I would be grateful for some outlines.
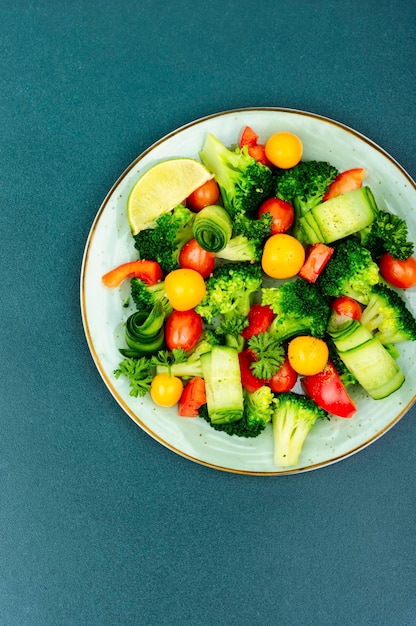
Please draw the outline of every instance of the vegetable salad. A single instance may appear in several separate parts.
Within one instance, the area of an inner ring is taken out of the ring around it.
[[[245,126],[235,147],[227,147],[209,133],[200,149],[200,161],[212,176],[179,204],[133,236],[138,257],[110,270],[102,279],[105,288],[116,289],[124,281],[130,281],[130,299],[136,309],[125,322],[125,345],[118,347],[122,357],[114,375],[128,377],[133,398],[148,394],[158,407],[177,407],[180,418],[200,418],[229,436],[258,437],[267,428],[272,428],[275,466],[289,467],[297,464],[308,433],[318,419],[353,418],[357,410],[348,388],[358,384],[376,401],[394,393],[405,381],[397,361],[401,342],[416,340],[416,321],[399,292],[416,286],[416,263],[405,220],[378,208],[362,167],[339,172],[330,162],[302,160],[302,140],[292,133],[278,131],[261,144],[254,129]]]

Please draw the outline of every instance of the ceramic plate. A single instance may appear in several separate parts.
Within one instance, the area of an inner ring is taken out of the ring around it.
[[[133,184],[148,167],[164,158],[184,156],[197,158],[206,133],[212,132],[226,145],[235,144],[244,126],[249,124],[259,135],[261,143],[274,132],[284,130],[295,132],[303,142],[305,159],[328,160],[340,170],[363,166],[367,172],[366,184],[370,185],[379,206],[404,217],[408,222],[410,239],[416,241],[416,187],[414,182],[398,163],[381,148],[359,133],[335,121],[307,112],[275,108],[257,108],[228,111],[198,120],[176,130],[154,144],[137,158],[120,177],[109,192],[97,214],[87,240],[81,273],[81,305],[84,328],[91,353],[104,382],[120,406],[140,427],[166,447],[187,458],[220,470],[248,474],[272,475],[309,471],[340,460],[366,447],[393,426],[414,403],[416,392],[415,347],[409,342],[401,344],[399,363],[406,376],[405,385],[390,397],[376,402],[361,391],[353,389],[352,393],[359,410],[351,420],[336,417],[316,423],[305,442],[298,466],[284,470],[273,464],[271,428],[264,431],[258,438],[246,440],[215,431],[202,419],[179,418],[174,410],[158,409],[148,397],[135,399],[130,396],[128,382],[124,377],[114,378],[113,371],[121,360],[118,348],[124,344],[123,323],[131,311],[122,307],[129,294],[129,287],[125,283],[120,289],[110,290],[103,287],[101,280],[103,274],[119,264],[137,258],[126,216],[126,201]],[[410,309],[416,312],[416,295],[414,289],[404,294]]]

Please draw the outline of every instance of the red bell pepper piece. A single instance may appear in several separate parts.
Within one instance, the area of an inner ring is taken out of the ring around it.
[[[322,243],[312,244],[308,250],[304,264],[299,272],[299,276],[300,276],[309,282],[314,283],[330,259],[334,251],[334,249]]]
[[[248,147],[248,151],[249,155],[253,157],[258,162],[271,168],[272,165],[266,155],[265,149],[265,145],[257,144],[257,145]]]
[[[256,362],[256,356],[254,352],[250,349],[246,349],[238,354],[239,362],[240,366],[241,380],[243,388],[252,393],[261,387],[266,383],[266,380],[260,379],[255,376],[252,372],[250,367],[251,363]]]
[[[127,277],[135,277],[140,279],[144,282],[149,285],[155,284],[163,278],[163,273],[161,267],[156,261],[148,260],[139,260],[135,261],[124,263],[103,275],[102,280],[103,284],[107,287],[112,288],[118,287]]]
[[[243,329],[241,334],[244,339],[249,339],[253,336],[267,331],[275,317],[275,315],[269,305],[253,304],[250,309],[247,318],[249,323],[247,327]]]
[[[247,145],[248,146],[253,146],[257,145],[258,140],[258,136],[251,127],[247,126],[244,127],[240,140],[240,148],[241,148]]]
[[[178,414],[183,417],[197,417],[199,413],[199,408],[206,403],[205,382],[201,377],[194,377],[185,386],[178,404]]]
[[[242,134],[240,138],[240,149],[247,145],[248,154],[256,160],[266,166],[272,167],[272,165],[266,156],[265,149],[265,145],[261,144],[258,144],[258,136],[251,127],[247,126],[243,130]]]
[[[339,375],[332,362],[328,361],[324,369],[317,374],[304,377],[301,382],[304,391],[320,407],[332,414],[344,418],[351,418],[357,410],[356,405],[350,397]]]
[[[366,173],[363,168],[354,168],[340,173],[330,185],[326,193],[323,198],[323,202],[344,193],[360,188]]]

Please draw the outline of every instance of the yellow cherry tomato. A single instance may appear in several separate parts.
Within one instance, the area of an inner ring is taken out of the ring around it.
[[[285,279],[295,276],[300,270],[305,260],[305,250],[302,244],[294,237],[285,233],[281,233],[270,236],[264,245],[261,262],[263,270],[268,276],[278,279]]]
[[[323,370],[328,360],[329,353],[327,344],[323,340],[310,336],[298,336],[290,341],[288,347],[288,358],[291,366],[298,374],[306,376],[316,374]]]
[[[301,159],[303,151],[303,146],[301,140],[295,134],[288,132],[277,132],[268,139],[265,145],[266,156],[271,163],[282,169],[287,169],[293,167],[298,164]]]
[[[151,397],[155,404],[164,407],[173,407],[179,400],[183,391],[183,384],[180,378],[167,374],[159,374],[154,377],[151,383],[150,392]]]
[[[183,268],[172,271],[165,276],[165,288],[166,294],[173,308],[178,311],[186,311],[192,309],[201,302],[206,292],[206,288],[204,280],[200,273],[192,269],[187,269]]]

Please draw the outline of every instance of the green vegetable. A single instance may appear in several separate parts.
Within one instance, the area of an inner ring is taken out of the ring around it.
[[[120,349],[121,354],[128,357],[139,357],[153,354],[162,348],[164,341],[164,327],[165,313],[161,302],[156,302],[150,312],[138,311],[129,316],[125,325],[125,338],[130,350]]]
[[[171,351],[164,350],[160,351],[152,358],[152,362],[156,369],[156,374],[168,373],[181,378],[203,377],[202,367],[200,359],[201,355],[211,351],[213,347],[219,345],[218,339],[212,331],[208,330],[204,330],[197,344],[192,351],[187,352],[182,349],[175,349]]]
[[[299,278],[284,283],[276,287],[262,288],[262,305],[269,305],[276,316],[268,330],[274,334],[276,341],[283,342],[296,335],[303,335],[308,334],[320,338],[324,336],[331,309],[315,285]]]
[[[260,263],[238,262],[221,265],[215,268],[212,274],[206,281],[206,293],[200,304],[195,307],[196,312],[200,314],[208,324],[212,324],[217,316],[231,317],[242,316],[246,317],[250,308],[254,294],[261,286],[262,280],[262,272]]]
[[[234,348],[223,346],[214,346],[210,352],[201,355],[200,360],[202,368],[202,376],[205,381],[208,414],[213,423],[227,423],[236,421],[242,418],[244,410],[244,402],[239,363],[238,354]]]
[[[321,242],[326,244],[334,242],[356,233],[369,226],[374,220],[378,210],[371,190],[367,187],[361,187],[334,197],[312,208],[309,212],[299,219],[299,226],[303,233],[303,242],[313,244]]]
[[[301,232],[299,225],[299,219],[315,206],[322,202],[323,197],[330,185],[339,173],[337,169],[329,163],[322,161],[313,160],[311,161],[302,161],[292,168],[285,170],[278,171],[276,179],[276,184],[275,193],[276,197],[289,202],[293,205],[295,212],[295,218],[292,230],[292,234],[301,240],[302,239]]]
[[[247,422],[246,414],[244,413],[242,418],[237,421],[225,423],[216,423],[211,420],[208,411],[207,405],[205,404],[199,408],[199,417],[207,421],[212,428],[225,433],[230,436],[235,436],[245,438],[253,438],[258,437],[263,429],[260,423],[254,424]]]
[[[270,236],[272,217],[270,213],[263,214],[259,219],[250,219],[240,211],[233,219],[233,235],[225,248],[215,255],[219,258],[231,261],[260,261],[263,253],[263,249],[266,239]]]
[[[150,359],[144,357],[139,358],[126,358],[120,363],[118,368],[114,370],[114,374],[117,379],[122,375],[126,376],[129,382],[131,389],[129,394],[133,397],[143,397],[149,392],[152,380],[154,376],[154,369]]]
[[[277,395],[275,399],[275,406],[272,418],[274,447],[274,463],[280,467],[290,467],[297,464],[306,438],[318,418],[324,419],[329,417],[328,413],[324,410],[317,406],[313,400],[305,396],[299,395],[292,392],[285,392]]]
[[[326,341],[329,351],[329,359],[332,363],[337,371],[337,372],[340,377],[341,381],[344,385],[346,387],[357,384],[357,381],[355,377],[348,369],[345,364],[340,357],[337,351],[333,342],[330,338],[327,338]]]
[[[271,420],[274,407],[273,403],[274,395],[269,386],[262,386],[261,388],[252,393],[243,390],[244,398],[244,412],[242,418],[234,422],[222,423],[212,422],[208,413],[207,404],[203,405],[199,410],[199,416],[208,422],[213,429],[224,432],[231,436],[233,435],[244,438],[255,438],[263,431]]]
[[[276,373],[278,369],[283,363],[285,359],[285,351],[278,336],[272,330],[254,335],[249,339],[248,344],[249,348],[254,352],[257,360],[252,363],[250,367],[254,375],[258,378],[267,380],[273,377]]]
[[[215,333],[221,342],[231,347],[235,347],[239,353],[244,347],[245,341],[241,334],[244,329],[248,326],[248,319],[245,314],[233,313],[229,313],[221,317],[222,319],[215,328]]]
[[[342,361],[360,384],[374,400],[378,400],[386,397],[400,388],[405,379],[404,375],[390,351],[362,324],[358,321],[344,316],[339,316],[334,312],[331,316],[328,326],[328,332]]]
[[[379,268],[372,259],[370,252],[359,243],[356,238],[351,237],[334,244],[334,252],[315,283],[324,296],[331,297],[348,296],[364,304],[368,303],[373,287],[380,279]]]
[[[376,215],[375,219],[371,225],[361,230],[359,234],[361,244],[367,248],[371,253],[374,260],[378,261],[381,257],[386,252],[395,259],[404,260],[412,256],[414,250],[414,246],[413,242],[408,241],[408,230],[406,221],[398,216],[387,211],[379,210]]]
[[[201,247],[210,252],[218,253],[226,247],[232,235],[232,222],[228,213],[223,207],[216,205],[211,205],[204,208],[195,216],[193,224],[193,235]]]
[[[271,422],[274,409],[274,395],[271,389],[266,385],[264,385],[253,392],[244,391],[245,413],[245,420],[249,428],[253,430],[258,429],[262,431],[270,421]]]
[[[219,258],[230,261],[260,261],[262,256],[263,244],[258,245],[256,241],[248,238],[244,235],[236,235],[229,241],[225,248],[224,248],[215,255]]]
[[[416,320],[399,294],[388,286],[381,283],[374,286],[367,306],[363,312],[360,321],[370,332],[375,332],[375,335],[382,344],[395,344],[403,341],[416,340]]]
[[[147,285],[145,282],[138,278],[132,278],[130,285],[131,297],[138,310],[151,311],[156,304],[161,304],[167,317],[173,310],[166,295],[165,290],[164,281],[161,281],[153,285]]]
[[[195,214],[181,204],[171,212],[161,215],[156,221],[155,227],[142,230],[134,237],[135,247],[139,252],[142,259],[154,260],[158,262],[164,272],[169,272],[179,267],[179,255],[182,248],[187,242],[193,238],[193,232],[192,227]]]
[[[247,146],[241,149],[229,150],[213,134],[208,133],[199,154],[202,162],[214,175],[219,186],[224,206],[232,218],[241,213],[251,219],[257,217],[257,211],[262,202],[272,195],[274,184],[274,177],[272,171],[266,166],[261,164],[248,154]]]

